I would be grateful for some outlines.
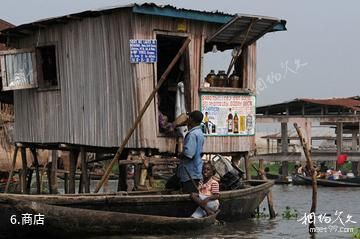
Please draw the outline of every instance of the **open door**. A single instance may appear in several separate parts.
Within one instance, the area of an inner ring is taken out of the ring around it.
[[[173,129],[169,128],[167,124],[163,124],[160,119],[164,116],[169,124],[175,120],[177,108],[179,107],[178,89],[178,85],[182,83],[184,87],[185,99],[182,105],[183,111],[189,108],[190,102],[189,83],[190,77],[188,52],[186,51],[177,62],[169,74],[168,78],[160,88],[158,92],[157,104],[158,106],[157,112],[159,121],[159,132],[166,135],[173,134]],[[157,80],[158,82],[166,69],[181,47],[186,37],[166,34],[158,34],[156,35],[158,51],[157,72]]]

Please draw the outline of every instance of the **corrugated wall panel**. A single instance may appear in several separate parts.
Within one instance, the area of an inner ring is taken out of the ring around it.
[[[72,21],[65,25],[57,25],[37,33],[34,37],[25,39],[20,45],[24,47],[39,44],[56,42],[57,46],[60,90],[56,91],[48,91],[28,90],[15,92],[15,103],[16,131],[15,140],[22,141],[49,143],[54,142],[61,142],[99,146],[119,146],[135,118],[136,104],[135,81],[132,76],[133,70],[129,62],[129,40],[132,34],[129,23],[130,13],[125,11],[121,14],[108,15],[95,18],[87,18],[80,21]],[[130,139],[128,147],[138,147],[137,133]]]

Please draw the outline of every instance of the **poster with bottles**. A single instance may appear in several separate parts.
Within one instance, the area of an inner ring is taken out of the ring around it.
[[[202,126],[203,131],[205,135],[214,136],[240,136],[255,135],[255,117],[256,111],[255,100],[255,96],[245,95],[225,94],[201,94],[200,105],[201,110],[204,115]]]

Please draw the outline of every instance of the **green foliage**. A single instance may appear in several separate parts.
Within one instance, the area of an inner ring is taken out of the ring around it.
[[[269,216],[270,215],[264,212],[266,212],[266,208],[263,208],[262,211],[258,210],[260,211],[256,212],[255,216],[257,219],[262,218],[268,218]]]
[[[352,228],[354,229],[352,235],[354,239],[360,239],[360,227],[358,228]]]
[[[292,219],[297,219],[298,215],[298,213],[296,209],[293,209],[288,206],[286,206],[285,210],[282,214],[283,219],[291,220]]]
[[[264,168],[267,167],[269,168],[269,173],[274,175],[278,175],[279,169],[281,165],[281,162],[269,162],[264,164]],[[289,173],[290,175],[293,169],[294,169],[295,163],[296,162],[289,162],[288,165]],[[257,172],[252,166],[251,169],[251,175],[253,176],[257,176]],[[259,166],[258,162],[252,164],[257,168],[259,168]]]

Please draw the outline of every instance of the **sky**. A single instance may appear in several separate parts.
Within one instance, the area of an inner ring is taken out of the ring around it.
[[[358,11],[360,7],[360,1],[352,0],[343,1],[337,0],[300,0],[296,1],[282,0],[206,0],[191,1],[187,0],[161,1],[154,0],[150,1],[159,4],[168,4],[183,8],[212,11],[218,10],[229,13],[240,13],[269,16],[287,20],[287,31],[283,32],[269,33],[259,40],[257,44],[257,105],[263,105],[287,101],[297,98],[322,98],[345,97],[360,95],[359,90],[360,86],[358,77],[360,72],[359,60],[360,46],[360,28],[356,25],[360,24],[360,15]],[[87,10],[134,3],[134,1],[114,0],[63,0],[59,1],[39,0],[1,0],[0,18],[17,25],[51,17],[60,16]],[[209,60],[204,70],[204,74],[215,65],[226,70],[229,62],[228,55]]]

